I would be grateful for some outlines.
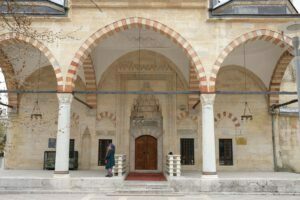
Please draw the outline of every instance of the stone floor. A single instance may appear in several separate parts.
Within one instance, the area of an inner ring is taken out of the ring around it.
[[[270,179],[291,180],[300,180],[300,174],[287,172],[218,172],[218,177],[221,179]],[[0,177],[16,177],[20,178],[20,177],[24,178],[28,177],[33,178],[49,178],[54,177],[53,171],[47,170],[0,170]],[[76,171],[70,171],[70,178],[102,178],[107,179],[105,176],[106,172],[102,170],[90,170],[86,171],[82,170]],[[201,171],[187,171],[183,172],[181,178],[194,178],[201,179]]]
[[[124,181],[124,177],[115,177],[109,178],[105,177],[106,172],[101,170],[79,171],[70,171],[70,176],[54,176],[53,171],[33,170],[0,170],[0,194],[20,192],[26,193],[35,192],[36,194],[40,192],[64,192],[71,193],[76,192],[95,193],[112,193],[117,192],[117,196],[121,196],[125,193],[135,191],[137,195],[141,191],[151,195],[154,191],[158,194],[169,194],[172,189],[175,193],[186,194],[194,194],[205,193],[218,194],[224,192],[249,194],[271,194],[300,195],[300,174],[281,172],[218,172],[218,179],[213,179],[201,178],[201,171],[183,172],[181,177],[172,177],[167,181],[163,181],[165,184],[165,188],[161,187],[157,188],[154,182],[143,182],[138,184],[139,188],[135,187],[126,190],[128,181]]]
[[[238,179],[271,179],[290,180],[300,180],[300,174],[287,172],[218,172],[218,177],[221,179],[233,179],[231,178]],[[198,180],[202,176],[200,171],[187,171],[189,172],[184,172],[182,173],[182,177],[191,178],[198,178]]]
[[[54,177],[54,172],[49,170],[0,170],[0,178],[3,177],[18,177],[18,178],[22,177],[27,178],[25,177],[36,178],[50,178]],[[96,178],[101,178],[101,177],[105,178],[106,172],[102,170],[96,171],[98,170],[91,170],[87,171],[79,170],[77,171],[70,171],[70,177],[79,178],[77,177]]]
[[[92,194],[0,194],[0,200],[54,200],[52,199],[59,200],[255,200],[300,200],[300,196],[284,195],[213,195],[207,194],[193,195],[189,195],[182,197],[177,197],[155,196],[122,196],[110,197],[100,194],[90,193]]]

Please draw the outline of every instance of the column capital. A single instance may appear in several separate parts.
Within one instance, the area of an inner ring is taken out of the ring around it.
[[[201,102],[202,106],[208,105],[212,105],[214,104],[215,96],[217,95],[213,94],[201,94],[200,97]]]
[[[73,94],[67,93],[58,93],[57,96],[60,104],[61,103],[66,104],[70,103],[69,104],[71,103],[73,98]]]

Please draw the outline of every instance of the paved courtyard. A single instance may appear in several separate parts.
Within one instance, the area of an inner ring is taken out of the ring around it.
[[[300,196],[273,195],[211,195],[207,194],[195,195],[190,195],[178,197],[172,197],[150,196],[125,196],[121,197],[117,196],[106,196],[102,194],[1,194],[0,197],[1,200],[51,200],[55,199],[56,200],[138,200],[142,199],[149,200],[203,200],[259,200],[300,200]]]

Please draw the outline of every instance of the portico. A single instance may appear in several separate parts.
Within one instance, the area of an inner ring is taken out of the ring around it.
[[[247,30],[242,23],[234,21],[224,22],[216,20],[207,21],[207,16],[199,13],[198,8],[204,12],[208,7],[202,3],[192,4],[187,7],[181,7],[179,13],[173,8],[167,8],[167,14],[150,7],[147,14],[134,7],[122,10],[122,18],[109,5],[105,12],[107,19],[84,3],[78,1],[73,4],[75,10],[86,14],[85,9],[90,9],[94,17],[91,23],[78,16],[71,15],[68,22],[54,21],[55,25],[64,27],[64,23],[71,27],[78,21],[85,28],[75,36],[81,39],[62,42],[55,44],[42,44],[35,40],[11,33],[0,36],[0,43],[3,47],[2,59],[5,66],[4,74],[8,77],[18,77],[7,83],[9,89],[21,88],[34,91],[38,82],[40,90],[49,90],[53,92],[37,96],[30,94],[9,94],[9,101],[17,109],[9,114],[13,126],[8,130],[5,168],[19,170],[23,169],[40,170],[43,166],[46,152],[54,156],[49,159],[55,175],[70,174],[70,163],[77,162],[79,170],[103,170],[107,144],[111,142],[116,145],[116,153],[126,155],[126,172],[165,172],[167,163],[167,154],[181,155],[182,176],[187,176],[191,172],[201,180],[205,178],[217,179],[222,172],[274,172],[274,154],[283,170],[299,172],[297,128],[295,117],[277,115],[275,123],[269,112],[270,106],[292,98],[274,93],[268,96],[265,92],[274,92],[288,89],[293,92],[292,69],[293,49],[291,38],[278,30],[279,21],[267,23],[247,22],[249,26]],[[33,104],[38,98],[43,117],[39,122],[29,119]],[[245,122],[241,119],[246,101],[251,109],[253,120]],[[27,50],[33,54],[18,53],[18,47],[31,46]],[[254,91],[263,93],[259,95],[244,95],[243,91]],[[216,91],[236,91],[237,94],[221,94]],[[25,60],[15,61],[14,55],[25,56]],[[278,150],[273,152],[274,142]],[[176,22],[168,16],[174,16]]]

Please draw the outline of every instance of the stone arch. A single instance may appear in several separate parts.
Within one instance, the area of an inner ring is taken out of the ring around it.
[[[0,35],[0,46],[4,46],[14,44],[18,44],[22,43],[31,45],[32,46],[42,52],[44,56],[48,59],[52,66],[56,76],[57,84],[57,90],[59,91],[63,91],[63,78],[62,74],[61,69],[58,62],[57,61],[54,56],[48,48],[43,44],[37,40],[30,37],[25,36],[21,34],[15,33],[8,33]]]
[[[15,78],[15,73],[12,65],[9,60],[9,59],[5,53],[0,48],[0,61],[1,65],[0,66],[4,75],[7,90],[15,90],[18,88],[18,84]],[[18,94],[16,93],[8,93],[8,104],[12,106],[14,107],[12,108],[18,108]]]
[[[215,83],[217,75],[220,69],[222,64],[228,55],[235,49],[241,45],[249,41],[255,41],[259,40],[273,43],[275,45],[283,49],[288,49],[286,50],[292,54],[293,54],[293,50],[292,39],[289,37],[277,32],[270,30],[265,29],[261,29],[259,30],[255,30],[251,32],[246,33],[232,41],[219,55],[213,66],[212,72],[210,76],[209,81],[212,86],[213,90],[215,90]]]
[[[188,111],[182,111],[178,113],[177,116],[177,121],[179,121],[183,120],[187,118],[189,118],[195,122],[197,122],[198,118],[198,116],[194,115],[190,115]]]
[[[96,91],[97,89],[96,77],[95,72],[91,55],[88,55],[84,61],[83,63],[84,77],[85,75],[86,89],[88,91]],[[87,94],[86,96],[86,100],[87,104],[88,104],[94,108],[96,108],[97,104],[97,95],[95,94]]]
[[[97,114],[97,120],[100,121],[105,118],[107,118],[111,120],[114,125],[116,124],[116,115],[113,113],[106,111],[102,112],[101,112]]]
[[[272,76],[269,88],[270,93],[271,92],[278,92],[280,91],[280,87],[283,77],[288,66],[290,64],[294,57],[289,51],[285,51],[279,59],[277,63],[274,71]],[[273,94],[269,95],[269,105],[278,104],[279,102],[279,94]]]
[[[223,120],[221,119],[227,118],[231,120],[236,128],[238,128],[242,125],[241,124],[237,117],[235,117],[232,113],[224,111],[223,113],[217,113],[217,114],[214,119],[215,123],[218,123],[216,122]]]
[[[209,91],[209,86],[205,72],[205,70],[196,52],[186,39],[185,39],[178,33],[174,30],[163,24],[157,21],[139,17],[132,17],[130,18],[122,19],[112,23],[102,28],[89,37],[82,45],[76,53],[75,56],[71,62],[68,70],[66,80],[66,84],[64,90],[70,92],[74,89],[74,82],[76,79],[77,72],[79,67],[83,64],[84,60],[99,43],[106,38],[121,31],[132,28],[143,28],[150,29],[163,35],[170,39],[181,47],[190,59],[197,72],[197,76],[200,81],[199,87],[201,91]]]

